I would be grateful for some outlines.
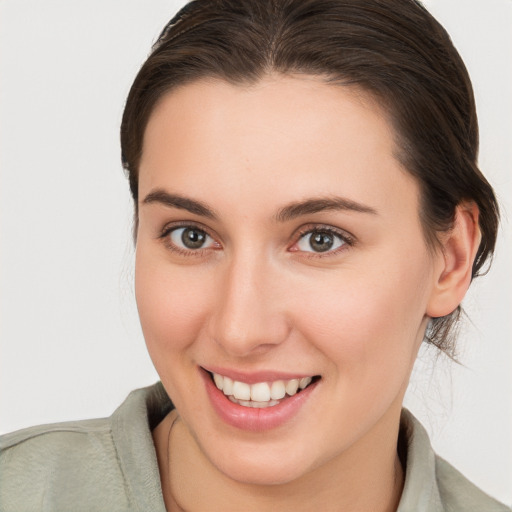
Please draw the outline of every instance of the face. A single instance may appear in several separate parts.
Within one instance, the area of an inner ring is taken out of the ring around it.
[[[192,439],[217,469],[239,481],[258,483],[286,483],[349,456],[358,461],[362,452],[374,450],[397,429],[402,399],[427,321],[427,311],[434,280],[435,258],[426,247],[418,213],[419,191],[416,181],[396,161],[392,129],[378,106],[362,92],[323,83],[318,78],[274,76],[249,87],[230,85],[221,81],[202,81],[184,86],[163,97],[151,116],[145,134],[139,184],[139,219],[136,256],[136,295],[143,331],[151,358]]]

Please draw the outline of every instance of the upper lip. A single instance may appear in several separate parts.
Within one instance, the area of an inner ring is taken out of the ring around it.
[[[300,379],[304,377],[313,377],[315,374],[307,373],[286,372],[274,370],[262,370],[250,372],[246,372],[234,369],[211,366],[202,366],[203,369],[211,373],[215,373],[229,378],[235,381],[243,382],[249,384],[253,384],[261,382],[272,382],[282,380]]]

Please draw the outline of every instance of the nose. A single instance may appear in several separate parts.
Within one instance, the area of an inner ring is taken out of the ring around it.
[[[220,274],[217,299],[210,322],[210,337],[230,355],[237,357],[245,357],[267,351],[284,341],[289,334],[290,328],[285,305],[286,301],[283,292],[283,284],[279,281],[278,269],[268,261],[255,255],[240,254],[227,263]]]

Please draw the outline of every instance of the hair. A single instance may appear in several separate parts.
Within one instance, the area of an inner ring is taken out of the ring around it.
[[[184,6],[165,27],[135,79],[128,96],[121,125],[122,164],[128,175],[137,220],[138,177],[144,134],[149,118],[159,99],[174,88],[202,79],[220,79],[236,85],[251,85],[270,74],[314,74],[328,83],[357,87],[375,97],[383,107],[395,132],[397,160],[419,183],[421,193],[420,216],[428,247],[439,246],[439,234],[452,228],[457,206],[464,202],[473,202],[479,207],[479,221],[482,237],[472,268],[472,277],[479,275],[486,261],[491,259],[495,247],[499,218],[498,205],[492,188],[478,168],[478,125],[473,91],[467,71],[447,32],[417,0],[194,0]],[[455,355],[454,331],[461,313],[460,305],[452,314],[431,320],[424,339],[452,357]]]

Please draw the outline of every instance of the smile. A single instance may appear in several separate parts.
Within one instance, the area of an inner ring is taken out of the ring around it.
[[[283,399],[293,396],[304,389],[313,382],[313,378],[311,376],[286,380],[277,380],[270,382],[259,382],[251,384],[236,380],[230,378],[217,373],[211,373],[213,379],[217,388],[225,394],[231,402],[245,407],[260,408],[272,407],[280,404]]]
[[[208,370],[199,366],[199,373],[202,378],[209,401],[217,418],[227,425],[249,432],[261,432],[266,430],[280,427],[298,415],[306,414],[308,398],[316,392],[322,380],[319,375],[310,376],[302,374],[287,374],[283,372],[263,371],[248,374],[232,369],[223,371],[219,368]]]

